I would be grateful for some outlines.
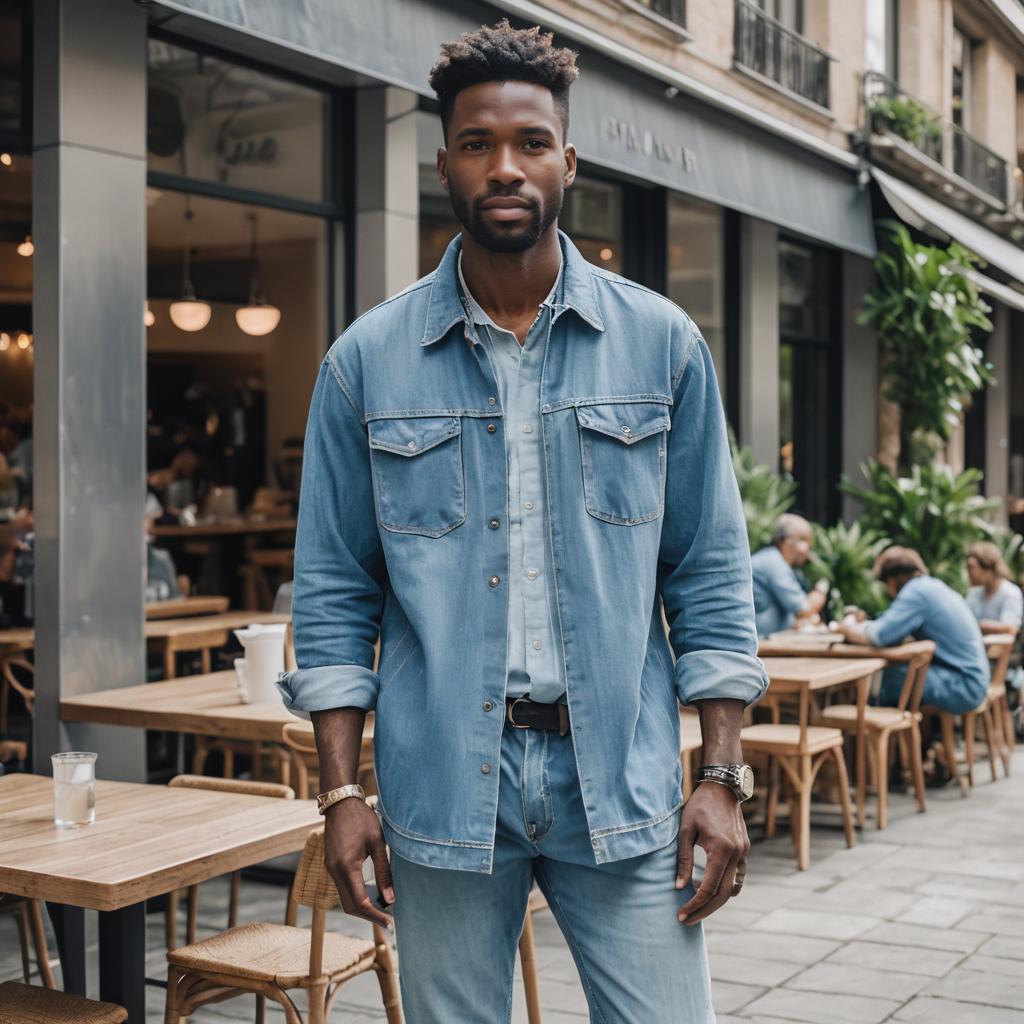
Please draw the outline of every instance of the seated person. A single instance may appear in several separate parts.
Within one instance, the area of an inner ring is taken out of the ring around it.
[[[997,546],[991,542],[978,542],[969,546],[966,561],[967,572],[971,585],[967,595],[967,604],[978,621],[983,635],[996,633],[1016,635],[1021,628],[1024,617],[1024,594],[1016,583]]]
[[[894,546],[880,554],[874,568],[875,575],[885,586],[893,604],[878,618],[869,622],[842,621],[835,628],[851,642],[881,647],[897,645],[908,637],[931,640],[936,644],[936,650],[925,678],[922,703],[956,714],[974,710],[986,695],[990,680],[990,668],[980,629],[964,598],[943,582],[930,576],[919,554],[912,549]],[[891,665],[884,671],[878,703],[887,706],[897,705],[906,670],[906,665]]]
[[[154,522],[162,513],[162,507],[153,495],[148,494],[146,503],[145,526],[146,555],[145,602],[168,600],[183,596],[178,580],[178,575],[172,558],[169,552],[154,545],[151,532]]]
[[[811,524],[800,516],[788,513],[779,517],[775,524],[770,544],[754,554],[751,560],[757,636],[764,637],[782,630],[791,629],[799,622],[813,619],[825,604],[827,593],[818,587],[810,593],[806,592],[795,569],[806,564],[809,558],[813,536]]]

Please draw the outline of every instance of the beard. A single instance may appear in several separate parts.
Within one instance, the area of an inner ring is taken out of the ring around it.
[[[493,192],[471,199],[459,191],[449,181],[449,194],[453,212],[463,227],[480,246],[493,252],[502,253],[523,252],[535,246],[541,237],[560,215],[564,198],[563,188],[545,196],[542,202],[531,201],[525,224],[487,223],[482,206],[483,201],[501,196],[518,195],[514,192]]]

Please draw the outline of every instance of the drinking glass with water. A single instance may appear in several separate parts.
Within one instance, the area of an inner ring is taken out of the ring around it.
[[[51,755],[54,785],[54,818],[57,828],[73,828],[91,824],[95,821],[95,765],[98,754],[90,752],[67,752]]]

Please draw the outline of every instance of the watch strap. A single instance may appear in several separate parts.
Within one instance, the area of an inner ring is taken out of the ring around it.
[[[357,798],[365,802],[366,798],[364,789],[358,785],[353,784],[332,789],[318,795],[316,799],[318,811],[322,816],[332,805],[349,798]]]

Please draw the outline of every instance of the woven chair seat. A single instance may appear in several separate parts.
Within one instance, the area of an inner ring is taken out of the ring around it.
[[[118,1005],[90,1000],[83,997],[11,981],[0,984],[0,1020],[5,1024],[119,1024],[127,1020],[127,1011]]]
[[[914,718],[921,719],[920,713],[913,714],[909,711],[901,711],[896,707],[867,706],[864,711],[864,723],[866,728],[889,729],[903,724],[907,729]],[[825,724],[847,729],[855,728],[857,719],[857,705],[831,705],[821,712],[821,721]]]
[[[253,923],[230,929],[196,943],[168,951],[167,958],[170,964],[187,970],[253,980],[271,982],[284,989],[308,987],[311,932],[307,929],[269,923]],[[331,976],[349,970],[363,961],[372,962],[375,950],[374,942],[326,932],[324,940],[323,961],[323,975]]]

